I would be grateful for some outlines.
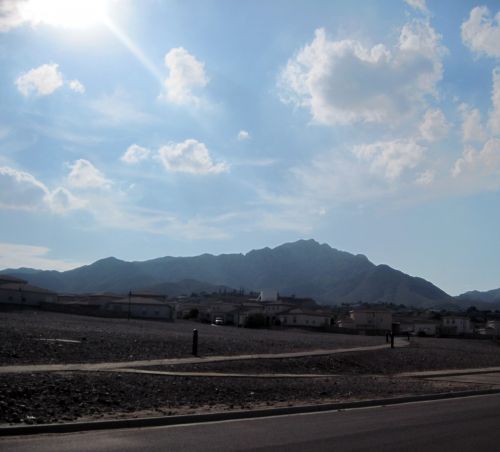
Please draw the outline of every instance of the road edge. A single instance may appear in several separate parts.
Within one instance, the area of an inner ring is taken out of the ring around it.
[[[482,390],[476,390],[417,395],[390,398],[308,405],[251,410],[168,416],[139,418],[121,419],[53,424],[28,425],[0,427],[0,436],[15,436],[54,433],[71,433],[87,431],[165,426],[232,420],[260,418],[284,415],[309,413],[381,406],[395,405],[399,404],[486,395],[500,394],[500,389],[486,389]]]

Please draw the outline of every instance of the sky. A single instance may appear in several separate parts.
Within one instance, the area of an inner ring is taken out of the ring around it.
[[[376,264],[384,263],[412,275],[426,278],[452,295],[475,289],[486,290],[500,287],[500,4],[496,1],[416,0],[345,1],[257,0],[250,2],[197,0],[0,0],[0,268],[26,267],[65,270],[110,256],[126,260],[144,260],[157,257],[244,252],[309,237],[338,249],[364,254]]]

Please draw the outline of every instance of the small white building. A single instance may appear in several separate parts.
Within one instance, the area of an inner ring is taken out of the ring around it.
[[[331,314],[326,312],[305,310],[300,308],[292,308],[277,315],[280,321],[282,326],[321,327],[330,326],[331,320]]]
[[[454,315],[442,316],[441,327],[441,332],[444,334],[454,335],[471,334],[473,333],[473,328],[469,318],[464,316]]]
[[[392,312],[384,309],[356,309],[351,311],[350,312],[350,316],[354,323],[356,329],[361,330],[373,330],[388,331],[392,329]]]
[[[492,319],[487,321],[486,328],[486,333],[493,336],[500,336],[500,319]]]
[[[413,333],[417,335],[432,336],[436,336],[437,332],[438,332],[439,322],[430,320],[415,320],[413,324]]]
[[[260,293],[258,298],[257,299],[258,301],[263,302],[274,302],[278,301],[278,297],[279,295],[277,290],[275,289],[263,289]]]
[[[103,306],[104,310],[112,315],[114,314],[119,317],[125,317],[129,315],[134,318],[141,318],[165,320],[175,320],[175,307],[165,302],[147,298],[133,297],[127,297],[119,300],[110,301]]]
[[[49,290],[30,285],[26,280],[6,275],[0,275],[0,303],[13,304],[29,306],[38,306],[42,303],[57,303],[58,297],[56,293]]]

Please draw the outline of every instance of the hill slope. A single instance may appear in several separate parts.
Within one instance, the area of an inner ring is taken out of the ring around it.
[[[287,243],[272,249],[268,248],[250,251],[246,254],[225,254],[216,256],[208,254],[192,257],[166,257],[140,262],[127,262],[112,258],[102,259],[92,264],[64,272],[48,271],[34,271],[29,269],[7,270],[1,272],[23,277],[29,277],[30,283],[61,292],[99,292],[106,291],[125,292],[135,289],[168,287],[165,283],[174,283],[185,280],[203,281],[212,285],[257,290],[264,288],[276,288],[284,295],[294,294],[299,297],[311,297],[321,303],[332,304],[381,301],[425,307],[441,306],[450,307],[454,302],[453,298],[426,280],[409,276],[386,265],[375,265],[362,255],[355,255],[334,249],[326,244],[320,244],[313,240],[300,240],[293,243]]]

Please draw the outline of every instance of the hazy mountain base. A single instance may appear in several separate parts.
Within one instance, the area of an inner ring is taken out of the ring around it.
[[[173,295],[178,295],[180,285],[185,293],[200,291],[218,291],[221,286],[257,291],[266,288],[275,288],[283,295],[295,295],[299,297],[310,297],[323,304],[355,303],[360,301],[371,303],[382,302],[409,305],[422,308],[457,308],[461,303],[431,283],[421,278],[409,276],[386,265],[375,265],[362,255],[354,255],[311,240],[300,240],[293,243],[287,243],[273,249],[267,248],[252,251],[246,254],[225,254],[216,256],[208,254],[192,257],[166,257],[140,262],[126,262],[112,257],[100,260],[92,264],[63,272],[26,269],[6,270],[2,272],[29,279],[30,283],[59,292],[79,293],[108,291],[122,293],[139,289],[150,289]]]

